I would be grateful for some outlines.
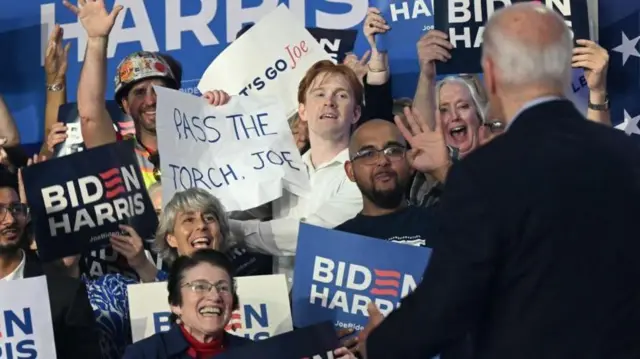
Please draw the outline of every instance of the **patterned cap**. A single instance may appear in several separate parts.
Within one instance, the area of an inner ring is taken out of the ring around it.
[[[121,61],[116,70],[116,74],[114,79],[115,85],[115,98],[119,101],[119,94],[125,88],[139,81],[150,78],[162,78],[170,81],[173,87],[177,88],[176,80],[168,63],[162,58],[155,53],[144,51],[141,51],[130,54]]]

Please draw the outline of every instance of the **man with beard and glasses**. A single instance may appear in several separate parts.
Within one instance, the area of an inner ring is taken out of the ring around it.
[[[430,224],[434,209],[408,205],[406,194],[414,172],[406,156],[407,143],[395,124],[385,120],[377,119],[363,123],[352,135],[349,147],[349,159],[344,166],[349,180],[356,183],[362,194],[363,208],[355,217],[336,227],[336,230],[418,246],[431,246],[429,233],[431,229]]]
[[[100,351],[93,313],[84,284],[78,280],[64,276],[51,275],[47,272],[46,277],[49,295],[56,351],[57,358],[79,359],[100,358]],[[14,175],[3,169],[0,172],[0,281],[17,280],[45,275],[42,265],[35,254],[31,251],[22,249],[28,247],[23,242],[27,240],[26,230],[28,219],[28,206],[20,202],[17,189],[18,182]]]

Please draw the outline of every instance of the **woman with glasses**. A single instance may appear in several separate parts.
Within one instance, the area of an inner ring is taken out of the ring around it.
[[[251,340],[226,333],[225,328],[231,318],[232,312],[237,309],[239,304],[234,281],[232,265],[225,255],[212,249],[202,249],[189,256],[181,256],[174,260],[168,276],[168,301],[172,311],[171,319],[172,325],[170,331],[158,333],[128,347],[122,359],[159,358],[212,358],[228,349],[248,344]]]

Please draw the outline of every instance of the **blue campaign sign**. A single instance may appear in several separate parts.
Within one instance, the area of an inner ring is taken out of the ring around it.
[[[417,54],[416,45],[421,36],[434,27],[433,0],[371,0],[371,5],[379,9],[387,23],[391,26],[391,30],[382,36],[378,37],[376,43],[381,43],[382,48],[388,52],[389,62],[393,77],[393,93],[395,97],[413,97],[416,88],[419,71],[419,64],[417,60]]]
[[[352,328],[357,331],[362,330],[367,322],[367,307],[370,302],[374,302],[383,314],[387,314],[398,307],[401,299],[411,292],[421,280],[431,254],[431,249],[423,247],[415,247],[309,225],[301,223],[299,233],[292,295],[293,321],[295,327],[302,327],[324,321],[331,321],[337,328]]]
[[[246,346],[237,347],[216,356],[217,359],[242,359],[249,358],[272,359],[329,359],[334,357],[332,352],[341,346],[331,323],[325,322],[278,335]]]
[[[39,256],[42,260],[50,260],[101,248],[107,245],[112,234],[120,234],[119,224],[126,224],[132,226],[142,238],[152,238],[158,223],[158,220],[145,187],[135,154],[133,140],[128,140],[102,146],[54,159],[28,167],[23,170],[23,178],[28,203],[30,208]]]
[[[182,83],[184,91],[197,94],[196,86],[203,72],[215,57],[230,43],[235,40],[237,32],[246,24],[254,23],[277,7],[281,3],[288,5],[306,27],[333,29],[360,29],[368,7],[368,0],[265,0],[261,1],[215,0],[129,0],[117,2],[125,7],[117,19],[109,41],[107,97],[112,100],[114,87],[113,80],[118,62],[128,54],[138,50],[157,51],[169,54],[182,63],[184,73]],[[65,39],[71,42],[67,82],[69,101],[75,101],[80,70],[83,62],[86,43],[86,34],[76,16],[64,7],[61,0],[31,0],[27,1],[4,1],[0,3],[0,47],[5,55],[0,58],[0,90],[17,122],[24,143],[42,142],[45,98],[45,83],[43,66],[44,52],[49,34],[55,23],[61,24]],[[113,8],[114,0],[106,0],[107,9]],[[365,51],[364,41],[356,51],[361,54]]]

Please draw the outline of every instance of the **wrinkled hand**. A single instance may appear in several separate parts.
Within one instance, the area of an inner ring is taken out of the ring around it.
[[[381,324],[384,319],[384,317],[374,303],[369,303],[367,308],[369,319],[367,324],[363,330],[359,333],[358,340],[359,342],[357,351],[360,353],[361,358],[367,359],[366,347],[367,339],[371,332]]]
[[[363,25],[363,32],[367,40],[370,45],[371,49],[376,49],[375,34],[383,34],[390,30],[391,28],[380,14],[380,10],[374,7],[370,7],[367,12]]]
[[[343,347],[336,349],[333,353],[335,358],[338,359],[356,359],[356,357],[350,350],[345,347]]]
[[[448,41],[448,35],[443,32],[433,29],[422,36],[416,45],[421,71],[424,75],[431,79],[435,78],[436,73],[435,66],[435,61],[447,62],[451,57],[450,50],[453,49],[453,45]]]
[[[446,146],[441,118],[436,110],[435,129],[430,129],[425,119],[418,112],[406,106],[404,112],[407,123],[405,124],[399,116],[395,116],[395,122],[400,131],[412,148],[407,154],[408,161],[414,169],[423,173],[429,173],[450,166],[450,161],[449,154]]]
[[[350,351],[355,353],[357,351],[358,337],[351,335],[354,333],[354,329],[350,328],[344,328],[337,331],[337,335],[340,341],[344,348],[346,348]]]
[[[578,46],[573,49],[572,66],[575,68],[584,68],[584,74],[588,87],[591,92],[606,92],[606,77],[609,60],[609,55],[607,51],[596,43],[590,40],[578,39],[577,42]]]
[[[230,98],[229,93],[228,95],[225,91],[219,90],[215,90],[211,91],[207,91],[203,96],[207,101],[210,105],[217,106],[221,106],[226,104],[229,102]]]
[[[56,24],[54,29],[48,41],[45,57],[45,69],[47,84],[48,85],[58,84],[64,82],[68,64],[68,55],[70,47],[70,43],[68,43],[63,48],[63,30],[61,26]]]
[[[27,204],[26,192],[23,180],[22,171],[21,167],[18,171],[18,184],[20,203]],[[31,165],[43,162],[47,160],[47,156],[42,156],[35,154],[30,158],[28,159],[27,163],[27,167],[31,166]]]
[[[360,60],[355,54],[351,53],[347,54],[344,59],[343,64],[347,66],[353,70],[356,74],[361,83],[363,84],[364,78],[368,71],[368,63],[370,58],[371,52],[370,50],[367,50]]]
[[[113,249],[126,258],[132,269],[141,268],[146,263],[147,259],[145,253],[142,239],[132,227],[127,225],[119,225],[121,230],[128,234],[122,235],[113,235],[110,240]]]
[[[58,122],[53,124],[47,138],[47,150],[52,154],[55,146],[65,141],[68,137],[67,132],[68,128],[64,123]]]
[[[123,8],[122,4],[115,6],[110,13],[107,12],[104,0],[78,0],[78,6],[73,5],[68,0],[64,0],[64,5],[70,10],[77,15],[89,38],[108,37],[118,15]]]

